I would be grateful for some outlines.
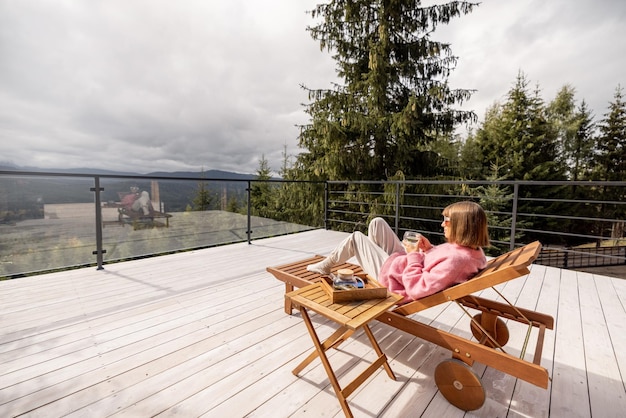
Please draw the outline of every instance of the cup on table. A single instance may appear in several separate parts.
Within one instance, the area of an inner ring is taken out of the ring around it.
[[[406,248],[410,248],[412,249],[416,247],[422,235],[418,233],[418,232],[409,230],[404,233],[403,240],[403,244]]]

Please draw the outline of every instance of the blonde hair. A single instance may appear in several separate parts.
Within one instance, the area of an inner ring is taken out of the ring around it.
[[[490,244],[488,232],[487,218],[485,213],[481,206],[471,201],[462,201],[447,206],[443,211],[443,216],[450,218],[449,225],[449,231],[448,242],[457,244],[473,248],[488,247]]]

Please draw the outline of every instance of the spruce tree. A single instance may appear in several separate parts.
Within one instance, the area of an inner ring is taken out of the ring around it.
[[[299,145],[304,151],[298,156],[293,168],[299,179],[378,180],[390,178],[400,171],[409,179],[431,172],[436,163],[423,155],[432,155],[422,147],[442,136],[449,136],[457,124],[476,119],[473,112],[457,110],[453,107],[470,98],[471,90],[450,88],[447,80],[457,61],[448,44],[431,40],[431,34],[440,24],[448,24],[452,18],[469,13],[477,4],[466,2],[454,2],[422,8],[420,0],[336,0],[317,6],[312,12],[313,18],[321,18],[321,23],[308,28],[312,37],[320,42],[321,48],[333,52],[337,67],[337,73],[343,84],[336,83],[333,89],[307,89],[311,103],[305,107],[310,117],[310,124],[301,127]]]
[[[599,124],[598,151],[596,158],[597,163],[595,173],[598,180],[611,181],[623,181],[626,177],[626,104],[623,99],[623,89],[618,84],[614,96],[614,101],[609,103],[609,111]],[[602,216],[623,219],[626,215],[626,210],[623,205],[616,205],[611,202],[623,202],[626,197],[621,187],[614,187],[604,186],[601,190],[601,198],[606,202],[601,209]],[[625,230],[624,222],[616,222],[611,225],[611,238],[622,238]]]
[[[258,216],[272,218],[276,211],[275,204],[275,196],[274,189],[268,180],[270,180],[272,171],[267,160],[263,154],[259,162],[259,164],[256,175],[256,181],[251,183],[251,191],[250,195],[251,199],[252,213]]]
[[[595,127],[594,118],[585,101],[583,100],[580,105],[575,114],[575,122],[576,130],[573,140],[566,148],[566,152],[569,157],[571,179],[575,181],[580,180],[587,180],[592,177],[593,159],[595,151],[595,139],[594,135]]]
[[[211,205],[212,201],[211,193],[205,181],[198,181],[197,188],[195,194],[192,200],[192,207],[194,211],[202,211],[209,210]],[[200,174],[201,178],[205,178],[205,173],[203,169]]]
[[[564,171],[567,171],[570,179],[576,176],[572,166],[573,158],[572,153],[574,152],[575,140],[578,124],[575,101],[575,89],[569,85],[564,85],[557,93],[556,97],[547,106],[546,113],[549,123],[552,124],[556,134],[556,140],[555,145],[559,164],[562,164]]]
[[[463,179],[482,179],[482,170],[481,159],[477,157],[481,151],[474,132],[469,132],[467,137],[460,145],[458,160],[459,177]]]
[[[595,124],[591,113],[584,99],[574,113],[573,120],[575,131],[570,141],[565,144],[564,152],[568,166],[569,179],[575,181],[593,179],[593,160],[595,152]],[[573,203],[562,209],[561,214],[573,216],[574,219],[564,220],[561,228],[573,236],[590,234],[589,222],[581,222],[575,218],[592,218],[598,216],[598,207],[586,203],[590,200],[595,200],[599,197],[597,188],[581,187],[575,184],[568,189]],[[588,241],[583,238],[569,238],[568,244],[584,243]],[[595,225],[596,232],[602,229],[601,221]]]
[[[598,151],[596,162],[599,167],[596,171],[599,180],[610,181],[620,181],[626,179],[626,104],[623,99],[622,88],[618,84],[614,96],[614,101],[609,103],[609,111],[604,118],[599,124]]]
[[[528,89],[528,81],[524,74],[520,72],[513,87],[508,92],[506,102],[501,105],[497,104],[488,110],[483,126],[477,131],[476,140],[480,147],[484,171],[482,176],[487,177],[491,166],[495,164],[501,169],[501,176],[509,180],[563,180],[563,165],[558,164],[557,132],[547,119],[545,106],[537,87],[533,93]]]
[[[532,180],[543,181],[564,179],[563,165],[558,163],[557,131],[547,118],[546,107],[540,96],[538,88],[531,92],[526,77],[520,72],[513,87],[509,91],[506,101],[502,105],[496,104],[487,112],[483,126],[477,132],[476,141],[481,151],[478,156],[482,156],[483,178],[489,178],[491,167],[498,167],[498,177],[508,180]],[[551,186],[539,186],[520,190],[520,197],[524,199],[518,208],[519,213],[531,214],[560,213],[562,208],[556,208],[554,203],[540,199],[548,196],[552,198],[561,196],[564,192],[557,187]],[[528,225],[535,229],[541,229],[548,221],[540,217],[530,217]],[[534,238],[528,235],[529,240]]]

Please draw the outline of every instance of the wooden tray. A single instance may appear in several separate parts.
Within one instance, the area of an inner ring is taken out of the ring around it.
[[[365,287],[360,289],[340,290],[335,289],[332,284],[332,279],[329,277],[324,277],[321,283],[324,290],[328,295],[332,303],[338,303],[361,300],[374,299],[382,299],[387,297],[387,288],[366,274],[355,274],[365,282]]]

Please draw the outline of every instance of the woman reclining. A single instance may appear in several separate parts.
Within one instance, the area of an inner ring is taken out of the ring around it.
[[[420,235],[416,245],[403,244],[383,218],[375,218],[370,222],[367,236],[358,231],[351,234],[342,242],[321,262],[307,266],[307,270],[327,275],[333,266],[345,262],[353,256],[367,274],[371,275],[392,292],[404,296],[401,304],[433,294],[454,284],[461,283],[469,279],[485,266],[486,258],[482,248],[489,246],[487,219],[484,210],[474,202],[464,201],[449,205],[443,211],[443,227],[446,243],[433,246],[426,237]]]

